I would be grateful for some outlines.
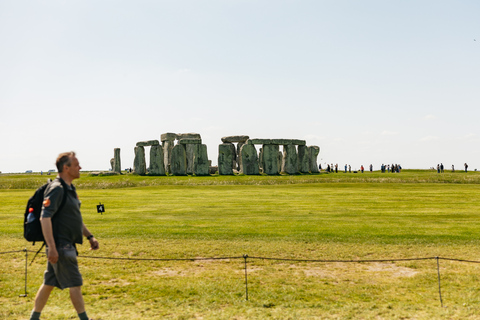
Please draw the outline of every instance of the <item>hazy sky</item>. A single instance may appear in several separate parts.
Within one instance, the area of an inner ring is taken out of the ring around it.
[[[472,170],[480,166],[480,0],[448,1],[301,1],[178,0],[174,1],[70,0],[0,0],[0,172],[53,170],[55,158],[60,152],[74,150],[85,170],[107,170],[115,148],[121,148],[122,168],[133,166],[134,148],[136,141],[159,139],[162,133],[200,133],[213,163],[217,163],[218,145],[222,136],[242,134],[255,138],[305,139],[307,144],[320,146],[319,163],[351,164],[353,169],[372,163],[377,170],[382,163],[401,163],[404,168],[428,168],[442,162],[449,168],[453,164],[460,169],[466,161]]]

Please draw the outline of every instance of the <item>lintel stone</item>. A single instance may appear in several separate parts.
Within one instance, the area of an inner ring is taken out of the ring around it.
[[[177,139],[177,134],[173,133],[165,133],[161,135],[161,140],[162,142],[167,141],[173,141]]]
[[[245,143],[249,138],[249,136],[243,135],[237,135],[235,136],[230,136],[222,137],[221,139],[223,143],[234,143],[241,142]]]
[[[177,140],[186,139],[201,139],[201,135],[197,133],[184,133],[180,134],[176,134],[176,138]]]
[[[291,139],[250,139],[246,141],[246,144],[255,145],[306,145],[306,141],[305,140]]]
[[[202,142],[202,140],[201,139],[191,138],[183,138],[179,140],[179,144],[201,144]]]
[[[145,147],[146,146],[155,146],[160,145],[160,142],[157,140],[150,140],[148,141],[141,141],[136,143],[136,146],[141,146]]]

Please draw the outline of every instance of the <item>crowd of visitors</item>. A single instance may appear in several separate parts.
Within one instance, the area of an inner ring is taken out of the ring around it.
[[[443,163],[439,163],[441,164],[437,164],[437,169],[436,167],[437,173],[444,173],[444,167]],[[465,172],[468,172],[468,164],[466,163],[464,163]],[[452,163],[451,167],[452,172],[455,172],[455,167]],[[475,170],[476,172],[476,169]]]
[[[381,167],[381,172],[386,173],[384,172],[400,173],[402,168],[401,165],[397,164],[388,165],[382,164]],[[338,173],[338,164],[327,164],[325,168],[325,172],[328,173]],[[352,173],[352,169],[351,165],[349,165],[345,164],[343,173]],[[365,169],[366,168],[362,165],[361,164],[359,172],[364,173]],[[373,166],[371,163],[368,167],[368,168],[370,172],[373,172]],[[322,166],[320,163],[319,168],[320,172],[322,172]],[[355,174],[359,171],[355,170],[354,172]]]

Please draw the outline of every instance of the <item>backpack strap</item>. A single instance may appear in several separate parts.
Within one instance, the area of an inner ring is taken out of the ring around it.
[[[64,191],[62,200],[60,205],[57,210],[58,213],[63,207],[65,205],[67,196],[68,188],[67,184],[61,178],[59,179],[62,185]]]
[[[61,203],[57,210],[58,213],[63,207],[65,205],[67,196],[68,188],[67,184],[61,178],[59,179],[62,185],[64,191]],[[30,264],[30,266],[31,266],[35,259],[42,249],[46,246],[46,242],[44,240],[43,243],[39,250],[37,251]],[[36,242],[33,242],[33,246],[35,243]],[[52,220],[54,218],[53,216]]]

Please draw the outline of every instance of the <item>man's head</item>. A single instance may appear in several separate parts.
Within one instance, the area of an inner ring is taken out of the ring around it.
[[[65,180],[69,180],[71,181],[80,177],[80,172],[81,166],[80,168],[79,162],[74,151],[62,153],[57,157],[56,164],[57,169],[61,177]]]

